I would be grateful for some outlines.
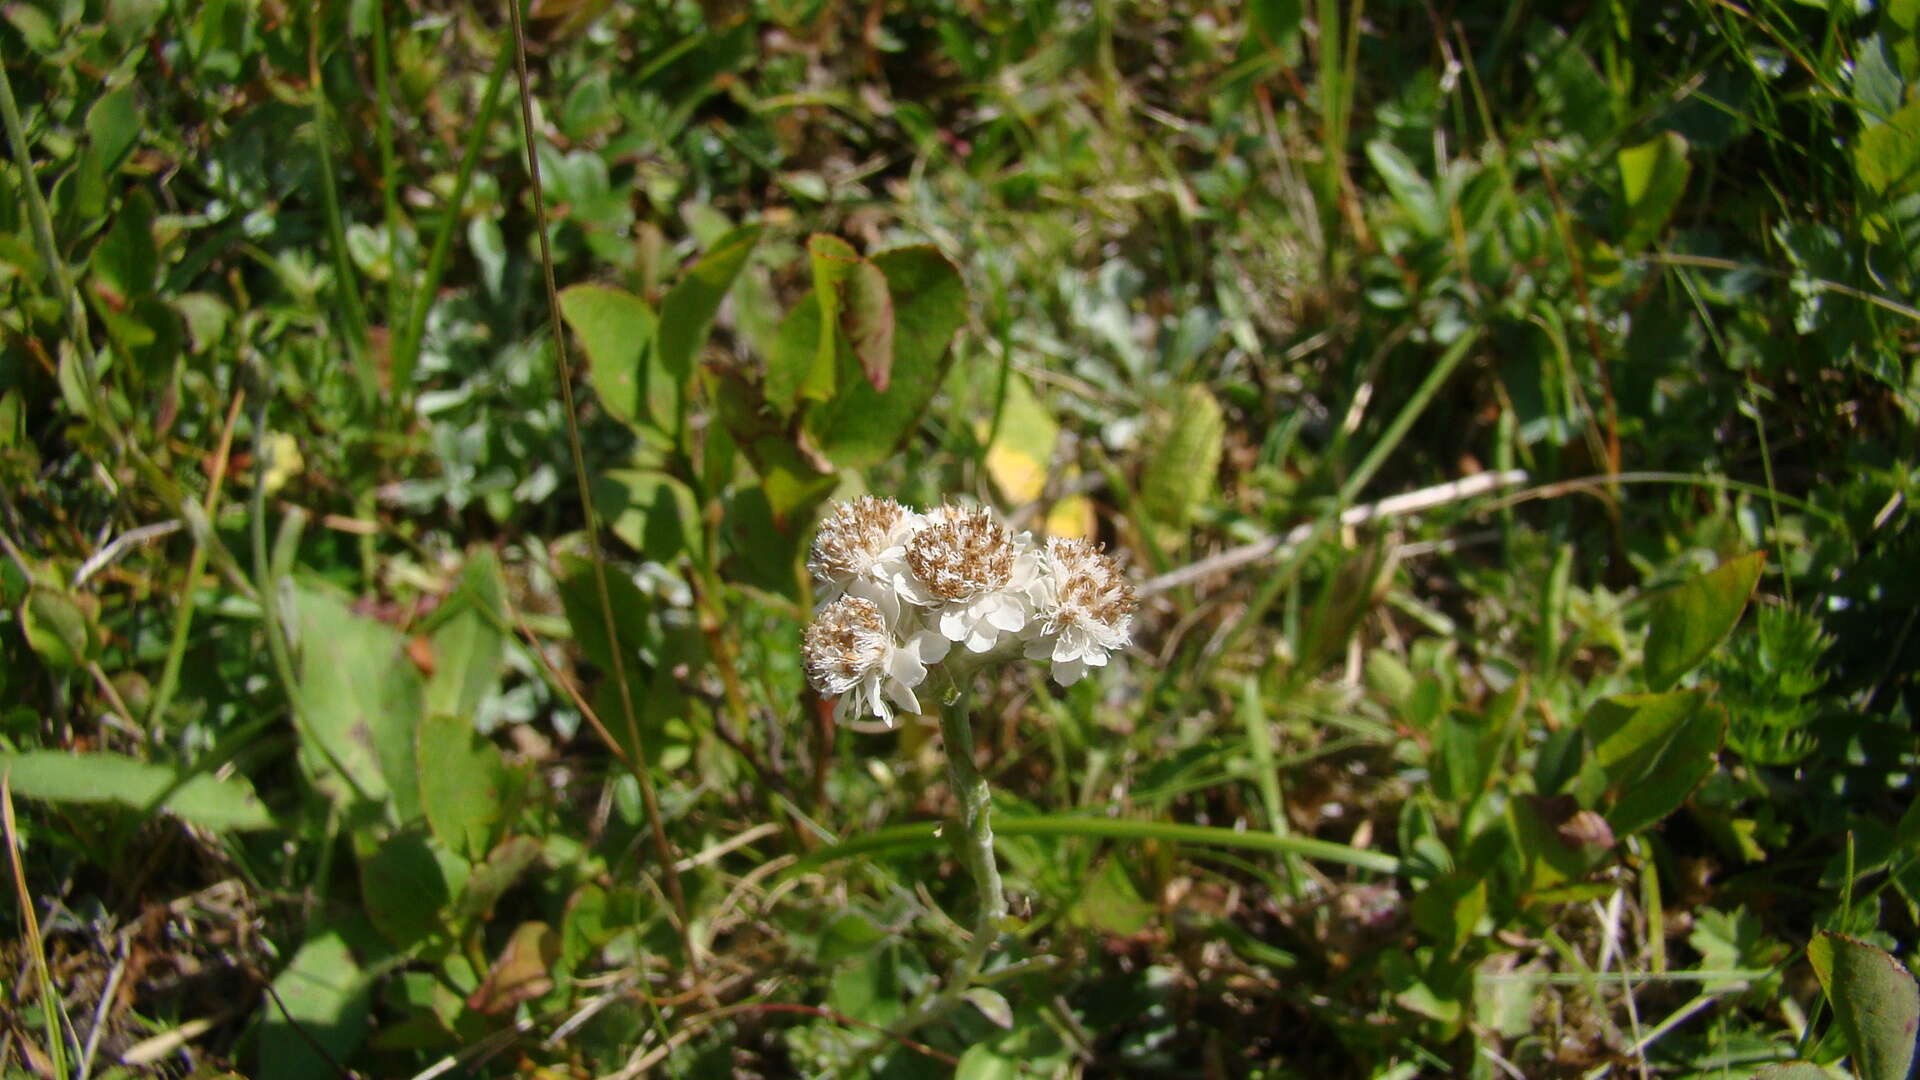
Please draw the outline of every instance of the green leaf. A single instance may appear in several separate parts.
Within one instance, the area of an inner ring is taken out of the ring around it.
[[[1416,926],[1450,953],[1456,952],[1471,939],[1481,918],[1486,914],[1488,901],[1486,876],[1477,872],[1453,871],[1429,882],[1415,897],[1410,909]]]
[[[593,482],[592,491],[596,510],[611,531],[632,549],[648,560],[669,563],[684,552],[698,560],[704,547],[701,519],[693,493],[683,482],[665,473],[651,470],[617,469],[605,472]]]
[[[265,997],[259,1041],[260,1062],[255,1075],[260,1080],[331,1080],[339,1074],[336,1062],[348,1059],[364,1040],[369,1028],[371,985],[339,930],[327,930],[307,940],[273,982],[273,995]]]
[[[1706,704],[1704,692],[1690,691],[1651,695],[1620,695],[1597,702],[1582,721],[1594,748],[1593,762],[1604,772],[1612,804],[1606,816],[1615,834],[1622,837],[1654,824],[1678,808],[1715,767],[1716,757],[1724,739],[1726,722],[1724,710]]]
[[[1080,899],[1070,915],[1073,921],[1105,933],[1124,937],[1138,933],[1149,924],[1155,909],[1142,898],[1118,859],[1108,859],[1080,889]]]
[[[435,713],[421,723],[418,734],[419,790],[421,804],[435,837],[450,850],[475,862],[485,858],[494,836],[505,814],[511,775],[497,748],[475,731],[469,718]]]
[[[814,286],[812,293],[819,317],[813,324],[813,354],[801,385],[803,395],[812,400],[829,400],[834,392],[839,355],[840,321],[846,284],[864,260],[852,246],[840,238],[825,234],[815,234],[808,239],[809,260]]]
[[[1624,235],[1620,245],[1628,252],[1640,251],[1657,237],[1675,210],[1684,192],[1690,173],[1687,140],[1677,132],[1666,131],[1643,143],[1621,149],[1617,155],[1624,193]]]
[[[490,548],[479,548],[468,561],[459,584],[435,614],[431,637],[435,667],[425,686],[425,709],[430,713],[442,713],[471,718],[500,678],[505,646],[505,586],[496,556]]]
[[[911,247],[877,254],[871,261],[885,277],[894,305],[894,351],[888,390],[878,392],[858,370],[850,352],[842,356],[834,398],[810,410],[806,425],[815,445],[838,466],[858,469],[887,459],[913,430],[945,375],[951,339],[965,320],[965,287],[956,268],[933,247]],[[799,319],[799,307],[789,319]]]
[[[102,95],[89,109],[85,122],[89,143],[88,153],[96,159],[102,176],[111,176],[137,141],[142,123],[133,85],[129,84]]]
[[[1141,504],[1150,521],[1165,537],[1165,546],[1179,546],[1190,527],[1196,510],[1202,505],[1213,490],[1224,445],[1225,425],[1221,408],[1206,388],[1195,383],[1186,387],[1157,424],[1151,444],[1154,448],[1141,482]]]
[[[721,239],[681,277],[663,301],[660,315],[659,350],[661,368],[677,394],[682,392],[693,371],[694,360],[707,339],[716,313],[760,237],[760,226],[746,224]]]
[[[29,645],[49,668],[66,670],[78,667],[92,659],[94,636],[92,626],[85,612],[73,596],[62,590],[36,585],[29,592],[19,611],[22,628]]]
[[[126,199],[112,226],[96,247],[91,264],[96,275],[121,304],[153,293],[159,260],[153,230],[156,210],[152,197],[143,189],[135,189]]]
[[[1835,1080],[1835,1075],[1815,1064],[1807,1062],[1792,1062],[1766,1065],[1754,1072],[1752,1080]]]
[[[1011,1029],[1013,1022],[1013,1011],[1006,997],[986,986],[976,986],[967,990],[963,997],[991,1022],[1004,1029]]]
[[[1624,837],[1655,824],[1680,807],[1717,767],[1717,756],[1724,743],[1727,722],[1725,710],[1717,704],[1709,704],[1682,723],[1669,745],[1640,781],[1620,792],[1606,817],[1616,836]]]
[[[889,386],[894,352],[895,328],[891,293],[884,273],[872,263],[863,259],[854,269],[842,293],[841,328],[868,382],[876,392],[885,393]]]
[[[559,294],[562,317],[578,336],[589,363],[589,376],[600,401],[609,414],[631,427],[646,422],[663,429],[670,423],[679,398],[667,380],[653,371],[650,361],[657,328],[656,316],[643,299],[619,289],[601,285],[583,284],[570,287]]]
[[[414,728],[422,710],[422,679],[405,655],[405,637],[386,624],[352,614],[343,600],[331,592],[304,585],[295,591],[294,613],[299,653],[298,676],[304,720],[300,732],[300,763],[315,787],[343,806],[362,796],[375,802],[390,801],[395,818],[402,823],[419,815],[419,803],[414,764]]]
[[[1889,199],[1913,193],[1920,188],[1920,98],[1916,98],[1898,110],[1884,123],[1865,127],[1858,135],[1853,150],[1854,163],[1861,180],[1873,191]]]
[[[579,556],[563,555],[560,559],[559,590],[564,610],[575,641],[588,660],[605,671],[611,672],[613,653],[594,569],[589,560]],[[638,663],[638,650],[651,640],[646,617],[652,603],[628,575],[609,569],[605,573],[606,586],[626,668],[630,673]]]
[[[456,911],[460,918],[489,918],[496,902],[540,856],[542,849],[540,842],[532,837],[514,836],[502,841],[486,854],[485,861],[475,865],[459,898]]]
[[[761,487],[774,520],[786,524],[809,516],[808,512],[831,491],[837,480],[830,467],[814,454],[802,451],[794,427],[746,380],[733,371],[710,371],[709,390],[722,422],[762,481]],[[792,350],[806,351],[805,344],[795,344],[796,340],[808,341],[819,314],[813,304],[801,302],[783,325],[780,336]],[[796,325],[803,331],[802,339],[794,337]]]
[[[954,1073],[954,1080],[1016,1080],[1024,1074],[1021,1062],[1000,1055],[990,1044],[976,1043],[967,1049],[960,1058]]]
[[[398,949],[407,949],[445,929],[445,911],[457,887],[466,880],[467,864],[444,848],[431,843],[425,831],[416,827],[396,833],[360,862],[361,900],[374,927]]]
[[[1854,1070],[1864,1080],[1906,1080],[1913,1066],[1916,1030],[1920,1030],[1920,990],[1913,976],[1893,956],[1867,943],[1822,930],[1809,944],[1806,953],[1851,1047]]]
[[[14,795],[54,802],[118,805],[138,810],[156,805],[188,821],[215,830],[260,830],[274,827],[274,821],[247,781],[237,776],[222,779],[163,764],[145,762],[119,754],[102,752],[88,753],[42,750],[0,755],[0,773],[8,774]]]
[[[1649,631],[1645,651],[1644,673],[1649,690],[1662,691],[1672,687],[1681,677],[1700,664],[1731,631],[1738,622],[1765,565],[1765,552],[1755,552],[1727,561],[1713,571],[1656,595],[1652,600]]]
[[[1444,237],[1448,229],[1447,213],[1430,182],[1398,148],[1384,140],[1373,140],[1366,143],[1365,152],[1386,185],[1395,202],[1426,237]]]
[[[1702,705],[1706,697],[1703,691],[1685,691],[1660,694],[1617,695],[1595,702],[1582,721],[1593,747],[1593,759],[1605,772],[1610,790],[1619,790],[1640,781],[1652,769],[1682,726]]]

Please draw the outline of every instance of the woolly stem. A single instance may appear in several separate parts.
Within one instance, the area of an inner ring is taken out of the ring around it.
[[[959,844],[962,857],[975,886],[977,906],[969,943],[938,991],[916,1003],[905,1017],[888,1028],[883,1037],[868,1043],[838,1075],[853,1076],[889,1043],[905,1043],[915,1031],[937,1020],[961,1003],[984,969],[993,952],[1008,910],[1003,884],[993,848],[990,787],[975,764],[969,694],[963,690],[942,708],[940,722],[951,786],[961,806]]]

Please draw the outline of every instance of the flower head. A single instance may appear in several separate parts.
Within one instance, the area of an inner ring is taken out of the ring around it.
[[[837,697],[836,719],[845,719],[847,714],[874,715],[891,727],[893,715],[889,702],[913,714],[921,711],[914,689],[926,679],[928,663],[937,663],[948,652],[945,640],[921,631],[904,643],[898,642],[879,606],[866,598],[848,595],[824,607],[806,632],[803,652],[807,674],[814,687],[825,696]]]
[[[1112,558],[1087,540],[1052,538],[1045,549],[1046,572],[1042,578],[1038,598],[1039,634],[1027,644],[1026,657],[1051,661],[1053,677],[1064,686],[1080,680],[1087,667],[1105,666],[1110,653],[1128,643],[1136,599],[1133,588]]]
[[[920,516],[891,499],[867,495],[837,506],[834,513],[820,526],[809,554],[808,569],[818,581],[823,601],[835,600],[857,582],[887,583],[897,573],[907,537],[920,523]]]

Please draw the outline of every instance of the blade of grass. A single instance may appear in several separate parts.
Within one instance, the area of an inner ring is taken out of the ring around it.
[[[617,689],[627,733],[633,774],[640,788],[644,808],[670,900],[676,910],[686,963],[696,985],[703,980],[673,846],[667,837],[639,728],[607,579],[598,522],[587,474],[573,386],[573,377],[548,234],[546,208],[540,170],[524,29],[519,0],[508,0],[526,161],[532,191],[538,243],[572,465],[585,523],[586,540],[607,639],[616,646],[610,650],[613,679]]]
[[[411,387],[427,316],[443,276],[454,230],[458,226],[480,152],[495,116],[511,61],[510,53],[504,47],[496,59],[483,96],[478,117],[469,129],[454,187],[434,235],[424,276],[414,294],[405,325],[393,353],[392,381],[397,399],[403,401]]]
[[[400,208],[398,194],[398,174],[392,127],[391,65],[385,18],[386,0],[374,0],[370,5],[372,51],[376,94],[376,140],[381,172],[381,195],[390,269],[386,317],[389,325],[406,309],[404,293],[406,276],[401,270]],[[393,388],[397,395],[400,385],[396,383]]]
[[[25,945],[34,961],[39,987],[43,1020],[46,1028],[53,1075],[58,1080],[67,1080],[66,1040],[61,1023],[63,1011],[47,962],[35,906],[25,876],[19,850],[17,827],[11,795],[9,771],[0,773],[0,825],[4,825],[4,839],[8,852],[17,899],[25,925]]]
[[[1122,840],[1152,840],[1252,850],[1307,858],[1397,876],[1401,861],[1395,856],[1308,837],[1242,832],[1226,828],[1116,818],[1069,815],[1035,815],[1031,816],[1004,816],[996,821],[995,830],[1003,836],[1079,837]],[[939,822],[923,822],[882,828],[828,847],[798,861],[782,873],[783,878],[808,873],[830,863],[857,856],[934,848],[943,842],[939,836]]]
[[[363,404],[369,404],[377,398],[377,379],[368,354],[369,326],[348,249],[331,146],[331,129],[328,104],[319,58],[323,13],[326,7],[322,0],[315,0],[310,12],[308,50],[310,89],[313,95],[313,116],[315,149],[321,172],[321,195],[336,277],[335,288],[346,329],[349,356],[359,381]]]

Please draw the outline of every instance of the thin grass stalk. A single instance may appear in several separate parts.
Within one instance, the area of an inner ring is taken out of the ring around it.
[[[59,1080],[67,1080],[66,1042],[61,1023],[62,1007],[46,959],[43,939],[19,852],[17,828],[11,795],[10,771],[0,772],[0,824],[3,828],[18,902],[25,924],[25,946],[34,960],[53,1076]]]
[[[86,311],[53,231],[50,213],[38,185],[24,128],[5,66],[0,64],[0,116],[4,121],[11,150],[21,175],[24,198],[35,239],[46,267],[44,272],[52,278],[80,361],[82,384],[88,394],[90,405],[103,415],[95,420],[106,426],[104,402],[99,397],[94,383],[96,357],[90,340]]]
[[[389,325],[406,310],[405,277],[401,265],[401,224],[398,192],[399,180],[392,127],[391,63],[385,16],[386,0],[375,0],[370,4],[372,52],[376,95],[376,142],[381,171],[381,186],[383,217],[389,263],[387,320]],[[396,382],[391,389],[398,395],[401,386]]]
[[[160,676],[146,714],[145,723],[150,733],[162,721],[177,689],[187,643],[197,604],[196,584],[205,568],[207,547],[196,536],[187,569],[184,588]],[[235,391],[216,452],[208,490],[202,501],[207,520],[213,519],[228,465],[232,438],[239,414],[245,400],[245,389]]]
[[[612,677],[619,694],[632,759],[630,768],[639,786],[654,845],[677,918],[686,963],[696,984],[703,978],[672,844],[666,834],[650,772],[649,759],[640,735],[609,589],[589,479],[587,475],[573,387],[573,378],[549,241],[528,70],[525,36],[519,0],[508,0],[527,167],[532,190],[538,242],[573,471],[584,518],[590,561],[611,654]]]
[[[481,150],[496,113],[506,76],[511,67],[511,56],[503,49],[495,61],[476,121],[470,128],[453,189],[433,239],[424,275],[414,294],[400,338],[393,353],[393,383],[396,395],[406,395],[411,387],[424,333],[424,326],[444,273],[454,230],[458,226]]]
[[[331,126],[326,92],[319,59],[319,46],[323,25],[324,0],[315,0],[309,16],[309,82],[312,95],[315,150],[320,168],[322,201],[336,277],[335,288],[346,330],[349,357],[358,379],[364,405],[377,399],[377,377],[368,354],[369,326],[348,248],[331,148]]]

